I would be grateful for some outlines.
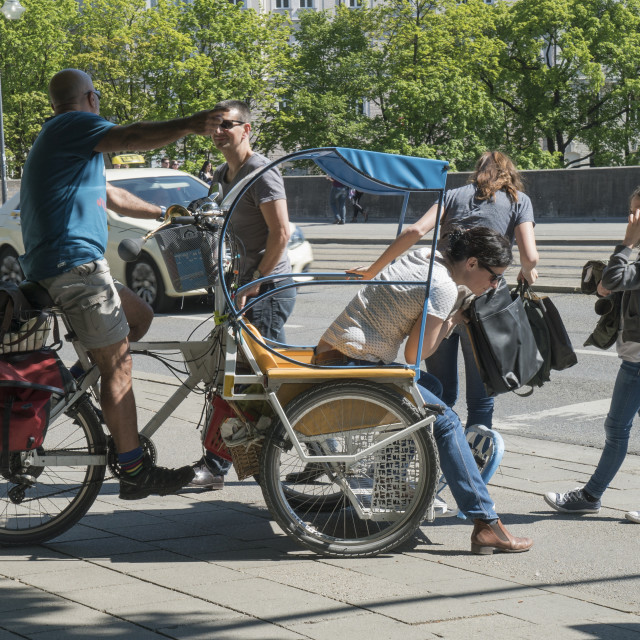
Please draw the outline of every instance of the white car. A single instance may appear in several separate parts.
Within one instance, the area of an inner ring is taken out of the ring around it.
[[[205,291],[200,289],[183,293],[176,291],[169,276],[157,242],[153,238],[144,244],[140,257],[134,262],[125,263],[118,255],[118,245],[125,238],[138,239],[157,226],[157,221],[132,218],[107,210],[109,231],[108,242],[105,254],[114,277],[124,283],[152,306],[156,312],[170,311],[179,297],[202,295]],[[207,195],[208,185],[191,175],[180,171],[157,168],[151,169],[107,169],[107,180],[114,185],[123,188],[148,201],[158,205],[182,204],[186,206],[193,200]],[[19,194],[15,194],[0,210],[0,279],[20,282],[24,277],[17,258],[24,252],[20,227]],[[308,271],[313,258],[311,247],[299,228],[291,223],[291,235],[288,248],[293,274]]]

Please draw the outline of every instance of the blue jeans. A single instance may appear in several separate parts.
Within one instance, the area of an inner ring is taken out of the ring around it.
[[[264,338],[280,342],[285,342],[284,326],[294,307],[297,293],[296,287],[292,287],[281,291],[263,300],[247,312],[247,316],[250,321],[259,331]],[[280,286],[294,283],[290,277],[275,283],[267,283],[260,288],[260,294]]]
[[[444,415],[438,415],[434,423],[433,430],[440,461],[440,466],[460,511],[471,519],[496,520],[498,516],[495,511],[493,502],[486,486],[482,479],[458,417],[450,407],[446,407]],[[433,375],[421,371],[418,382],[418,388],[426,403],[442,405],[441,395],[443,386]],[[357,365],[363,362],[345,357],[345,361],[334,363],[340,365]]]
[[[604,424],[605,438],[605,443],[600,460],[592,476],[586,485],[585,490],[595,498],[600,499],[621,466],[626,456],[631,427],[635,416],[640,411],[640,363],[635,363],[623,361],[618,372],[613,391],[610,409]]]
[[[444,415],[437,417],[433,426],[434,435],[439,455],[441,469],[446,478],[452,494],[461,512],[471,519],[493,520],[498,518],[493,503],[486,486],[480,475],[478,468],[466,439],[463,428],[457,415],[450,407],[446,407]],[[433,404],[441,404],[441,400],[434,392],[441,388],[440,382],[429,373],[421,372],[418,382],[420,392],[425,402]]]
[[[472,346],[465,327],[457,327],[449,338],[442,341],[435,353],[425,360],[427,371],[438,379],[442,383],[443,391],[441,398],[449,407],[453,407],[457,400],[459,391],[458,376],[458,346],[461,346],[464,360],[466,388],[467,414],[466,426],[479,424],[491,428],[494,404],[494,398],[487,395],[474,358]]]
[[[349,190],[347,187],[341,188],[332,186],[330,194],[330,206],[336,221],[346,222],[346,206]]]

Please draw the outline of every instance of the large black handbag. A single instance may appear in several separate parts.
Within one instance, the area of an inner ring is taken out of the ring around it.
[[[527,283],[519,283],[516,290],[524,299],[524,303],[536,308],[544,321],[549,334],[549,344],[550,368],[559,371],[571,367],[577,363],[577,357],[559,312],[553,302],[546,296],[537,296]]]
[[[502,279],[497,287],[474,299],[469,309],[469,321],[466,326],[473,346],[476,362],[488,395],[493,396],[517,389],[527,384],[536,374],[543,364],[521,297],[515,292],[510,292],[507,283]]]

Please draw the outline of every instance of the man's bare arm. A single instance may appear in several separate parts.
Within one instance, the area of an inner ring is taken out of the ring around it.
[[[286,199],[280,199],[260,204],[260,208],[269,229],[265,250],[261,260],[257,268],[263,276],[269,275],[278,263],[286,249],[290,236],[290,232],[287,203]],[[238,307],[243,307],[247,298],[257,295],[259,288],[259,284],[246,291],[238,300]]]
[[[189,117],[161,122],[139,122],[124,126],[117,126],[110,128],[93,150],[99,152],[132,151],[141,151],[159,148],[171,143],[189,134],[195,134],[207,136],[212,136],[214,129],[212,111],[201,111]]]
[[[287,203],[285,199],[280,199],[261,204],[260,208],[269,229],[265,250],[260,262],[258,268],[263,275],[267,275],[271,273],[280,260],[287,246],[290,236],[290,232]]]
[[[162,212],[161,208],[138,197],[126,190],[112,185],[107,182],[107,202],[108,208],[120,214],[135,218],[150,219],[158,218]]]

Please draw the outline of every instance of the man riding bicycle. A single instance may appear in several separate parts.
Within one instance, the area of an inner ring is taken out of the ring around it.
[[[21,226],[26,253],[20,259],[26,277],[41,284],[67,316],[80,342],[88,349],[101,374],[101,406],[106,424],[114,440],[122,473],[120,481],[120,498],[130,500],[173,493],[192,480],[194,471],[188,466],[173,470],[155,466],[144,454],[139,442],[135,400],[132,387],[132,364],[128,339],[137,340],[148,330],[152,317],[152,310],[131,291],[113,280],[104,256],[107,240],[106,207],[128,216],[152,219],[161,216],[161,209],[107,183],[102,152],[146,150],[162,147],[188,134],[211,135],[214,130],[212,112],[204,111],[189,117],[163,122],[139,122],[124,126],[115,125],[99,116],[101,93],[94,88],[90,75],[76,69],[66,69],[56,74],[50,82],[49,93],[54,116],[45,123],[27,158],[21,186]]]

